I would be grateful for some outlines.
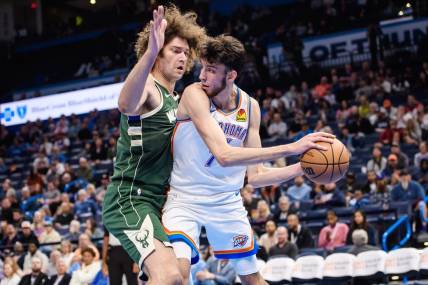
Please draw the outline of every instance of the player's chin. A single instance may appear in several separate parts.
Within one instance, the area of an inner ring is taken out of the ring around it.
[[[176,81],[181,80],[184,75],[184,73],[174,73],[173,77],[172,75],[174,81]]]
[[[211,91],[207,90],[205,92],[209,98],[214,98],[217,94],[218,93],[209,92]]]
[[[207,87],[203,85],[201,85],[201,89],[205,92],[208,97],[214,97],[211,95],[213,95],[210,89]]]

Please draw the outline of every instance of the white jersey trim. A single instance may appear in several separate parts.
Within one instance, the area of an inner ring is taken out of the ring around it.
[[[133,153],[131,149],[133,147],[131,142],[129,149],[130,156],[128,160],[128,165],[126,169],[121,173],[121,181],[117,188],[117,193],[118,191],[119,196],[116,202],[119,206],[119,211],[123,217],[127,226],[130,227],[134,227],[138,225],[141,220],[141,217],[138,212],[134,206],[133,202],[131,197],[132,191],[129,191],[129,201],[134,212],[137,216],[138,217],[138,221],[134,224],[129,224],[126,216],[122,211],[123,207],[120,201],[122,198],[122,194],[120,190],[122,186],[124,179],[124,174],[131,166],[130,162],[133,157]],[[139,158],[137,166],[135,170],[132,182],[131,189],[133,188],[136,175],[141,159],[143,156],[143,154]],[[140,119],[140,127],[142,127],[142,122]],[[129,123],[127,119],[127,124],[129,130]],[[141,148],[142,150],[142,146],[141,144]]]
[[[156,108],[145,114],[140,115],[140,119],[144,119],[150,117],[154,115],[158,112],[160,111],[163,106],[163,102],[164,100],[162,92],[157,84],[155,84],[155,85],[158,90],[159,94],[161,98],[161,102]],[[157,82],[156,79],[155,81]]]

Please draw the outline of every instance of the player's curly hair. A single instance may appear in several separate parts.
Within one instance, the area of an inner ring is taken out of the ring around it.
[[[218,36],[214,37],[207,38],[205,42],[201,45],[200,50],[200,58],[205,60],[209,63],[216,64],[224,64],[228,69],[233,70],[239,72],[243,65],[245,61],[245,49],[242,43],[237,39],[233,37],[228,35],[223,34]]]
[[[190,51],[186,67],[186,72],[190,71],[197,56],[198,48],[201,43],[205,39],[206,35],[205,29],[198,25],[196,21],[197,20],[197,16],[195,12],[187,12],[183,14],[175,5],[169,4],[165,9],[165,18],[167,22],[167,26],[165,32],[165,41],[164,46],[170,42],[173,38],[178,37],[185,39],[189,45]],[[148,23],[138,35],[137,41],[135,45],[135,49],[138,59],[144,54],[147,48],[150,34],[150,23]],[[159,53],[162,54],[162,49]]]

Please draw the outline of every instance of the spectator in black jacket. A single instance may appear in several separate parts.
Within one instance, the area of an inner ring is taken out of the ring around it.
[[[90,156],[91,160],[97,163],[99,163],[99,161],[102,161],[107,159],[107,150],[103,142],[102,138],[98,137],[92,144],[90,147]]]
[[[21,224],[21,232],[18,236],[18,241],[22,244],[24,245],[24,250],[27,250],[28,248],[28,243],[31,241],[36,240],[38,239],[36,235],[34,233],[31,227],[31,223],[28,221],[23,221]]]
[[[56,266],[57,274],[53,275],[49,280],[47,284],[50,285],[69,285],[69,284],[71,280],[71,276],[67,271],[67,265],[65,261],[61,258],[58,261]]]
[[[3,247],[11,247],[6,249],[6,250],[10,250],[18,240],[16,229],[13,224],[8,224],[6,228],[6,234],[2,240],[0,244]]]
[[[41,271],[42,269],[42,261],[41,259],[37,257],[33,257],[31,261],[31,273],[24,276],[23,277],[20,282],[19,285],[47,285],[48,283],[48,276]]]
[[[308,248],[313,248],[314,246],[314,240],[313,240],[311,231],[307,228],[301,225],[298,217],[297,214],[290,214],[287,219],[289,235],[288,236],[288,240],[295,244],[299,248],[297,249]]]
[[[351,245],[352,243],[352,235],[355,230],[362,229],[366,231],[368,236],[368,244],[373,246],[377,245],[377,233],[374,227],[367,222],[367,218],[365,213],[360,210],[358,210],[354,212],[354,213],[350,229],[347,236],[347,244]]]
[[[340,190],[341,190],[346,193],[354,193],[356,189],[358,189],[359,188],[358,183],[356,180],[356,176],[354,172],[349,171],[346,175],[346,183],[343,185],[342,186]]]
[[[11,199],[5,198],[1,201],[1,208],[2,210],[0,216],[0,220],[5,221],[6,221],[9,223],[13,223],[13,213],[12,204],[10,200]]]
[[[286,196],[282,196],[279,198],[278,205],[278,206],[273,216],[273,220],[277,223],[285,222],[287,219],[288,215],[289,215],[296,212],[290,204],[289,198]]]

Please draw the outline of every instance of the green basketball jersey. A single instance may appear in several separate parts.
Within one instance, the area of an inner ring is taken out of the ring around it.
[[[165,196],[173,164],[171,150],[171,138],[176,122],[176,113],[178,105],[178,97],[168,93],[168,90],[155,81],[157,88],[161,95],[161,104],[153,110],[140,116],[131,116],[121,115],[120,126],[120,137],[117,143],[117,154],[114,166],[114,173],[112,177],[112,182],[116,185],[114,193],[107,193],[111,195],[118,195],[118,199],[140,199],[146,201],[159,210],[162,208],[165,201]]]

